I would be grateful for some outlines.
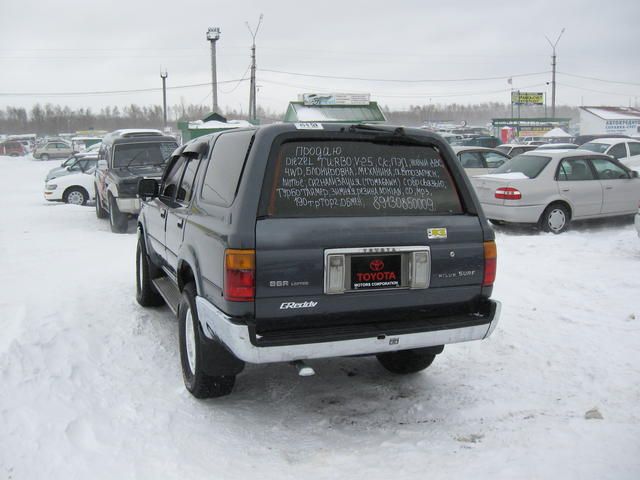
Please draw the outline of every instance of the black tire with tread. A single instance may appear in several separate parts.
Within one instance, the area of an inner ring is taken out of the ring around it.
[[[159,269],[150,263],[143,238],[139,235],[136,253],[136,300],[141,306],[148,307],[164,305],[164,300],[158,292],[151,280],[159,276]]]
[[[114,233],[126,233],[128,226],[128,216],[120,211],[117,205],[117,203],[114,197],[110,195],[109,198],[109,216],[111,231]]]
[[[550,232],[555,234],[559,234],[565,232],[569,227],[571,220],[571,216],[568,208],[564,205],[560,203],[552,203],[545,209],[539,220],[538,227],[542,230],[546,232]],[[549,225],[548,218],[551,212],[556,209],[559,209],[563,211],[566,219],[565,224],[560,230],[556,231],[552,229]]]
[[[84,188],[80,187],[72,187],[65,191],[63,198],[65,202],[65,203],[69,203],[68,200],[68,196],[73,192],[77,192],[81,193],[83,197],[83,201],[81,205],[85,206],[87,202],[89,197],[88,193]]]
[[[180,357],[184,382],[187,389],[193,396],[200,399],[225,396],[230,394],[235,384],[235,375],[225,376],[212,376],[205,373],[204,369],[203,334],[200,327],[195,300],[196,290],[193,283],[189,283],[184,288],[178,311]],[[192,373],[189,363],[186,350],[185,331],[185,326],[187,310],[191,310],[191,316],[194,323],[194,330],[196,338],[196,371]]]
[[[418,353],[412,350],[403,350],[405,351],[389,352],[375,355],[377,359],[384,368],[390,372],[397,374],[407,374],[416,373],[425,369],[431,365],[436,356],[435,354]]]

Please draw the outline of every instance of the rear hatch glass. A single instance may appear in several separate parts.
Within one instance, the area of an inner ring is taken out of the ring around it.
[[[462,214],[463,210],[458,191],[447,166],[437,150],[433,147],[399,144],[377,143],[365,141],[346,140],[340,141],[328,140],[324,141],[292,141],[280,145],[263,190],[262,213],[270,217],[382,216],[433,215]]]

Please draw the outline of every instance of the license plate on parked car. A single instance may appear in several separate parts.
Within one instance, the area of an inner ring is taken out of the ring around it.
[[[399,255],[351,256],[351,281],[350,285],[352,290],[361,290],[397,288],[401,286],[402,274],[402,255],[398,254]]]

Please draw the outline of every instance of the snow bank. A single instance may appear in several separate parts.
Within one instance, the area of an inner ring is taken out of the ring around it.
[[[318,376],[300,379],[289,365],[249,366],[239,378],[233,395],[220,400],[197,401],[184,390],[179,365],[176,322],[167,308],[142,309],[134,301],[134,266],[135,234],[113,235],[106,221],[96,219],[93,208],[48,203],[41,198],[44,174],[59,162],[32,162],[24,159],[0,158],[0,168],[11,181],[3,187],[0,232],[0,477],[15,479],[201,479],[292,479],[485,478],[638,479],[640,471],[640,363],[637,356],[640,343],[640,243],[630,223],[585,225],[560,236],[509,230],[498,231],[499,267],[495,297],[503,301],[503,318],[494,335],[486,341],[449,346],[426,372],[400,378],[387,373],[371,357],[313,361]]]

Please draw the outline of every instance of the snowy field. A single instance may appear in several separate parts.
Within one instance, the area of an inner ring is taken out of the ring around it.
[[[134,299],[134,227],[125,236],[110,233],[107,221],[97,220],[93,208],[46,203],[42,195],[44,173],[60,162],[0,157],[4,186],[0,194],[0,479],[337,479],[640,479],[640,241],[630,221],[583,224],[560,236],[510,229],[498,231],[499,267],[494,297],[503,302],[503,317],[491,339],[447,347],[428,370],[414,376],[401,378],[385,372],[372,357],[313,361],[317,376],[300,379],[289,365],[248,366],[239,377],[233,395],[219,400],[197,401],[183,388],[177,346],[177,323],[168,309],[142,309]]]

